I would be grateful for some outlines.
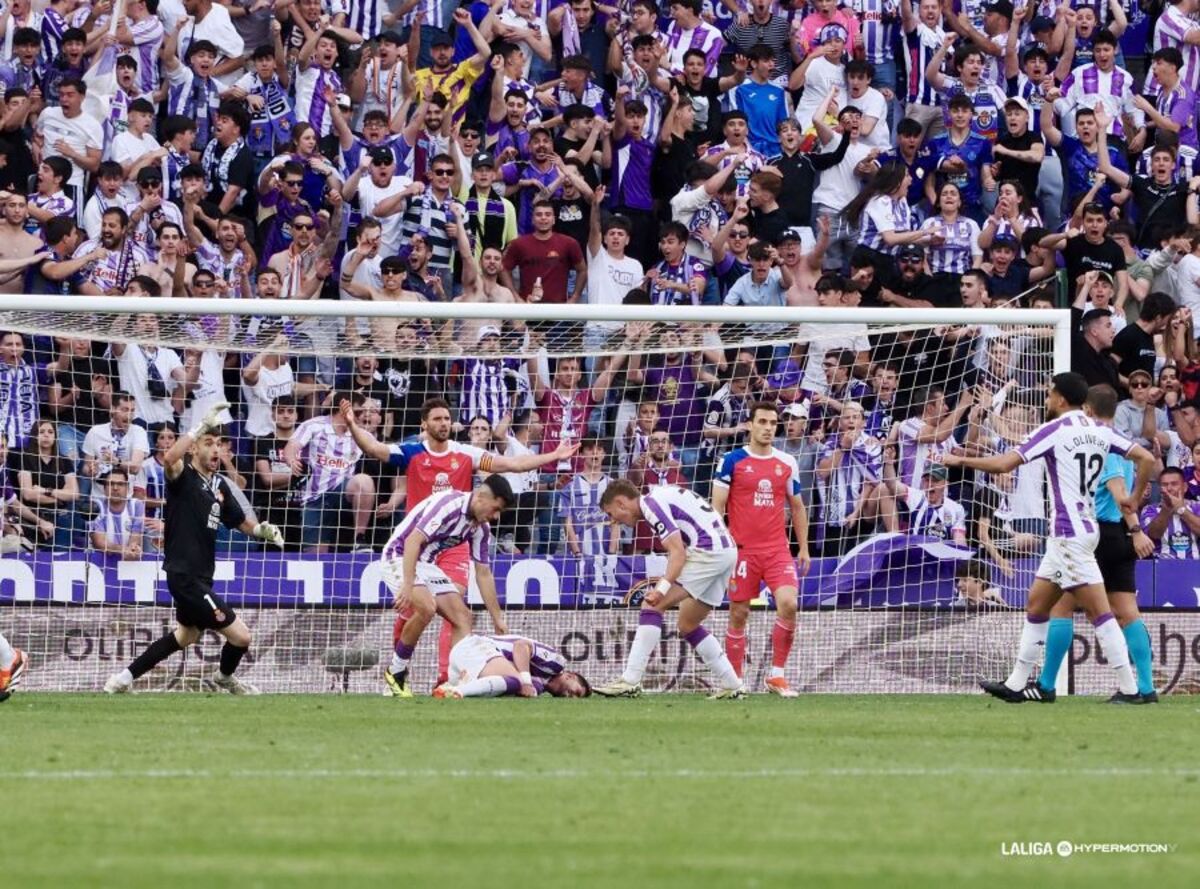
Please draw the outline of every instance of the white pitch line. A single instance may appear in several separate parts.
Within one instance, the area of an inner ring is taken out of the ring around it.
[[[452,779],[509,781],[583,779],[593,778],[638,780],[659,778],[736,780],[745,779],[814,778],[1064,777],[1073,778],[1106,777],[1162,777],[1181,778],[1200,777],[1200,768],[1040,768],[958,767],[936,768],[805,768],[726,770],[665,769],[661,770],[554,769],[538,770],[506,769],[233,769],[229,770],[155,769],[30,770],[0,772],[0,781],[165,780],[200,780],[212,778],[281,779]]]

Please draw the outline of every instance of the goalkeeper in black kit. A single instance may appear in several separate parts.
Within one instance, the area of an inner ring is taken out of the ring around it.
[[[258,694],[257,689],[233,675],[252,642],[249,628],[213,589],[216,541],[219,525],[235,528],[254,537],[281,547],[284,541],[277,526],[256,522],[241,496],[227,479],[217,473],[222,435],[219,416],[229,405],[218,404],[188,433],[179,437],[163,458],[166,480],[166,490],[163,569],[176,610],[177,627],[153,643],[124,670],[108,678],[103,691],[114,694],[130,692],[133,681],[173,654],[198,641],[203,630],[212,628],[224,637],[215,685],[233,694]]]

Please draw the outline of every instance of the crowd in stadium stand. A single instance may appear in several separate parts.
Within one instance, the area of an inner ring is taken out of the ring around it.
[[[907,530],[974,547],[1004,574],[1046,538],[1046,497],[1039,463],[993,482],[946,470],[936,458],[954,447],[980,453],[1010,447],[1040,422],[1053,330],[976,325],[869,336],[865,325],[738,325],[733,307],[1068,307],[1073,311],[1072,369],[1121,393],[1116,427],[1155,451],[1165,468],[1143,518],[1161,558],[1200,557],[1200,362],[1192,316],[1200,304],[1196,91],[1200,75],[1200,3],[976,0],[723,1],[453,0],[7,0],[0,15],[0,293],[664,306],[663,323],[437,324],[428,321],[254,320],[252,353],[202,347],[232,321],[196,323],[194,350],[153,346],[160,319],[151,313],[118,319],[109,342],[6,332],[0,340],[0,419],[3,423],[3,550],[84,548],[135,559],[156,549],[165,490],[159,454],[214,403],[231,402],[223,470],[260,514],[284,527],[295,550],[308,506],[332,492],[342,499],[341,527],[324,548],[371,551],[405,511],[403,478],[353,445],[338,405],[349,397],[363,426],[384,443],[418,440],[427,398],[446,397],[462,442],[512,455],[583,440],[575,460],[510,479],[522,502],[501,532],[509,552],[650,552],[652,534],[617,535],[597,506],[607,479],[690,486],[706,495],[721,455],[744,440],[747,405],[762,398],[780,404],[779,448],[796,457],[820,552],[836,556],[874,532]],[[669,306],[731,306],[729,324],[670,323]],[[1139,16],[1150,16],[1147,46],[1122,47],[1121,34]],[[567,341],[584,357],[546,354]]]

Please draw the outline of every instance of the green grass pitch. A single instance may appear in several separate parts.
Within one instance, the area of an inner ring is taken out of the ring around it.
[[[807,696],[793,702],[759,696],[743,702],[711,702],[694,696],[659,696],[630,701],[394,700],[372,697],[152,695],[121,697],[17,694],[0,708],[0,799],[4,814],[0,885],[11,888],[92,886],[467,887],[764,887],[769,886],[958,887],[1193,886],[1200,871],[1200,698],[1175,697],[1153,708],[1111,707],[1094,698],[1012,707],[977,696]],[[1174,846],[1165,854],[1005,855],[1003,843],[1160,843]]]

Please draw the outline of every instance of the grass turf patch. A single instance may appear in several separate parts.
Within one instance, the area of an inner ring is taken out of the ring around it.
[[[6,806],[4,884],[14,886],[385,886],[617,886],[1000,886],[1192,885],[1200,864],[1196,698],[1168,698],[1155,707],[1111,707],[1094,698],[1016,707],[974,696],[807,696],[791,702],[759,695],[745,702],[710,702],[695,696],[658,696],[629,701],[399,701],[372,697],[155,695],[109,698],[99,695],[18,694],[0,708],[0,797]],[[1003,843],[1163,843],[1175,846],[1166,854],[1005,855]]]

